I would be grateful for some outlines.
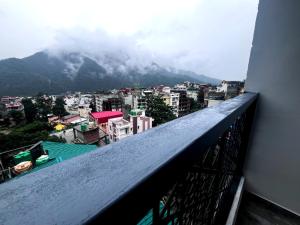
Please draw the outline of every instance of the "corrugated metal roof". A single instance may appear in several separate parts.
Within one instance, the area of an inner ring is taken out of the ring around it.
[[[108,119],[119,117],[123,117],[123,113],[119,111],[104,111],[100,112],[95,112],[91,113],[92,117],[95,119],[97,119],[98,123],[105,123],[109,120]]]
[[[44,141],[42,144],[44,150],[48,150],[49,158],[49,159],[53,159],[44,164],[37,166],[33,169],[27,172],[22,174],[23,175],[40,170],[40,169],[56,164],[65,160],[67,160],[80,155],[91,151],[96,149],[98,147],[95,145],[73,144],[70,144],[55,142]]]

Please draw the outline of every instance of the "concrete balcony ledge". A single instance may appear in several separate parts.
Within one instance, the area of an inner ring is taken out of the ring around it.
[[[210,146],[214,145],[231,124],[254,103],[258,95],[254,93],[247,93],[227,101],[219,105],[199,111],[146,131],[146,132],[132,136],[88,153],[16,179],[0,185],[0,224],[31,224],[81,224],[114,220],[119,221],[127,221],[123,224],[129,224],[139,220],[141,215],[147,212],[153,203],[154,196],[161,195],[175,179],[175,175],[187,167]]]

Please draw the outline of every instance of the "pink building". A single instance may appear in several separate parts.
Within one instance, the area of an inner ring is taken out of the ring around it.
[[[107,133],[107,124],[109,119],[116,118],[123,118],[123,113],[119,111],[104,111],[100,112],[96,112],[90,113],[90,120],[95,122],[95,123],[99,125],[99,126],[103,131]]]

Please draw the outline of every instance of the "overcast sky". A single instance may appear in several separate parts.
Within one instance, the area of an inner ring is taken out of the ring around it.
[[[102,51],[121,50],[135,55],[136,60],[144,60],[148,58],[164,66],[171,66],[181,69],[186,69],[221,79],[234,80],[240,80],[245,78],[248,64],[258,4],[258,0],[110,0],[86,0],[82,1],[68,0],[0,0],[0,59],[11,57],[24,57],[44,49],[82,50],[97,54]]]

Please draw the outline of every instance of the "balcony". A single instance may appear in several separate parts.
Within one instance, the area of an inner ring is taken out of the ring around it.
[[[300,225],[300,189],[299,168],[300,162],[299,145],[300,109],[299,105],[300,41],[299,25],[300,17],[300,1],[292,0],[260,0],[246,82],[246,94],[224,102],[219,105],[186,116],[78,157],[10,181],[0,185],[0,224],[131,224],[146,225],[193,224],[220,225],[224,224],[253,225]]]
[[[0,224],[81,224],[85,223],[96,224],[222,224],[234,219],[232,212],[236,204],[235,198],[239,196],[243,172],[243,164],[246,152],[248,139],[256,104],[257,94],[253,93],[248,93],[227,101],[217,106],[205,109],[175,120],[137,135],[122,140],[94,151],[13,180],[0,185]]]

